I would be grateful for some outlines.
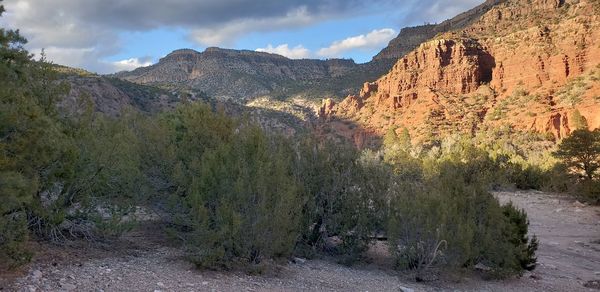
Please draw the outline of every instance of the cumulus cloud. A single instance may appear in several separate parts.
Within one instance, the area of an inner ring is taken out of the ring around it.
[[[283,44],[275,47],[270,44],[264,48],[259,48],[255,51],[277,54],[293,59],[297,59],[308,58],[311,56],[311,51],[300,45],[290,48],[288,44]]]
[[[350,37],[343,40],[334,42],[328,47],[320,49],[317,53],[319,56],[326,57],[339,57],[344,53],[353,50],[360,50],[377,48],[384,46],[392,39],[396,36],[396,30],[389,28],[383,28],[385,29],[374,30],[366,34]]]
[[[127,70],[132,70],[139,67],[148,66],[153,64],[151,57],[133,58],[117,61],[107,61],[103,60],[105,55],[99,52],[94,47],[84,48],[73,48],[49,47],[44,49],[44,53],[47,59],[56,64],[66,65],[78,68],[83,68],[89,71],[104,74],[117,72]],[[41,49],[37,49],[29,51],[34,54],[34,58],[39,58],[41,55]]]
[[[87,42],[93,40],[98,33],[105,33],[117,30],[138,31],[146,31],[162,27],[180,27],[191,31],[191,38],[205,45],[225,44],[232,39],[245,33],[257,31],[277,30],[311,24],[318,20],[355,14],[367,5],[364,1],[356,0],[263,0],[258,3],[254,0],[205,0],[201,1],[183,0],[14,0],[4,4],[12,17],[10,22],[21,28],[28,29],[34,38],[39,38],[40,42],[52,40],[64,43]],[[386,2],[391,0],[375,0],[368,5],[375,5],[379,2]]]
[[[218,26],[214,26],[197,29],[192,30],[190,35],[193,40],[203,45],[210,46],[230,45],[239,37],[249,32],[257,32],[278,30],[296,27],[306,26],[317,21],[318,17],[310,14],[305,6],[304,6],[287,13],[283,16],[270,17],[258,19],[241,19],[232,21]]]
[[[1,26],[21,29],[22,34],[29,39],[28,49],[35,51],[46,47],[49,58],[57,63],[72,66],[81,66],[91,71],[104,72],[126,67],[122,64],[116,65],[105,60],[121,51],[125,42],[120,38],[121,32],[142,32],[160,28],[179,28],[189,32],[189,39],[203,46],[227,46],[235,44],[236,40],[245,35],[256,32],[278,31],[308,26],[326,20],[345,18],[393,7],[397,7],[408,15],[423,15],[433,21],[450,16],[482,2],[474,0],[288,0],[262,0],[258,2],[253,0],[54,0],[12,0],[2,2],[8,12],[0,19]],[[334,55],[341,53],[350,41],[343,40],[338,46],[322,53]],[[137,64],[133,61],[126,64]],[[296,48],[287,48],[292,51]]]
[[[407,11],[414,13],[407,13],[407,17],[403,20],[408,24],[417,24],[427,22],[438,23],[451,18],[459,14],[484,2],[483,0],[412,0],[407,2]]]
[[[132,58],[124,60],[113,62],[111,63],[114,67],[113,71],[119,72],[120,71],[129,71],[140,67],[144,67],[152,65],[153,63],[150,57],[146,57],[144,58]]]
[[[124,44],[119,35],[126,31],[148,31],[159,28],[180,28],[188,31],[190,39],[203,46],[228,46],[234,44],[239,37],[254,32],[274,31],[311,25],[321,20],[356,14],[368,5],[361,0],[263,0],[258,3],[254,0],[205,0],[201,1],[183,0],[13,0],[3,2],[8,12],[0,20],[1,26],[21,29],[23,35],[29,39],[28,50],[38,51],[42,48],[47,48],[48,58],[57,63],[72,66],[81,66],[92,71],[105,72],[111,68],[110,62],[102,61],[121,51]],[[391,0],[373,0],[377,2],[386,2]]]

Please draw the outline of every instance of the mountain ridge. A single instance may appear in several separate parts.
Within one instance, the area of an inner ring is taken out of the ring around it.
[[[176,50],[164,57],[156,64],[126,72],[122,72],[112,75],[118,78],[139,84],[152,85],[167,88],[187,89],[193,92],[202,92],[219,99],[247,100],[262,96],[292,96],[296,94],[311,94],[315,96],[332,95],[343,96],[358,91],[355,81],[373,80],[390,69],[392,62],[388,60],[358,64],[350,59],[292,59],[276,54],[246,50],[237,50],[211,47],[200,53],[191,49]]]
[[[460,29],[469,25],[495,6],[507,0],[486,0],[485,2],[454,17],[437,24],[427,24],[419,26],[408,27],[402,28],[398,36],[390,41],[388,45],[372,58],[373,60],[394,58],[392,59],[398,59],[405,56],[408,53],[416,48],[422,43],[433,38],[438,34]]]

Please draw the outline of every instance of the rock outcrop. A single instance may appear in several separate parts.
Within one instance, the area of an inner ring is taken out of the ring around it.
[[[96,75],[82,70],[59,66],[55,66],[60,75],[59,79],[69,84],[69,91],[59,105],[67,112],[74,112],[87,110],[88,101],[94,110],[112,116],[118,116],[125,108],[134,108],[144,112],[155,112],[172,107],[181,100],[178,94],[152,87],[136,84],[119,79]]]
[[[329,121],[341,120],[358,125],[357,131],[371,130],[381,136],[390,127],[407,127],[414,138],[422,141],[441,138],[445,135],[461,132],[473,134],[506,125],[517,131],[542,133],[561,139],[568,135],[575,127],[569,119],[576,110],[587,119],[590,128],[600,128],[600,3],[595,0],[511,0],[506,1],[486,1],[490,6],[475,20],[470,19],[462,29],[448,32],[420,45],[414,50],[398,60],[390,71],[373,83],[366,83],[359,96],[351,96],[327,111],[335,116],[326,117]]]

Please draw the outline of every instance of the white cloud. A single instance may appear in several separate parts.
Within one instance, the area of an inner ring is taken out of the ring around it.
[[[318,18],[310,14],[304,5],[283,15],[278,17],[256,18],[251,18],[237,19],[217,26],[200,28],[192,30],[190,34],[191,39],[201,45],[208,46],[225,46],[233,44],[240,36],[252,32],[274,31],[283,29],[310,25],[316,21]]]
[[[484,2],[481,0],[431,0],[427,1],[421,1],[415,2],[414,6],[409,10],[414,11],[420,11],[409,15],[408,20],[415,20],[419,19],[420,23],[427,22],[438,23],[451,18],[459,14]]]
[[[292,59],[296,59],[309,58],[311,55],[311,51],[300,45],[290,48],[288,44],[283,44],[275,47],[270,44],[264,48],[259,48],[255,50],[259,52],[264,52],[276,54],[284,56]]]
[[[132,58],[113,62],[103,60],[104,54],[93,47],[85,48],[71,48],[49,47],[44,50],[46,58],[56,64],[64,65],[77,68],[84,68],[89,71],[102,74],[112,73],[127,70],[132,70],[139,67],[152,65],[152,61],[150,57],[138,58]],[[42,51],[37,49],[29,51],[35,55],[35,58],[39,58]]]
[[[112,63],[114,67],[116,72],[123,71],[130,71],[140,67],[144,67],[149,66],[153,64],[153,62],[147,58],[145,59],[135,58],[131,58],[129,59],[113,62]]]
[[[316,53],[320,56],[325,57],[339,57],[344,53],[352,50],[363,49],[372,49],[384,46],[397,35],[396,30],[389,28],[383,28],[385,29],[374,30],[365,35],[365,34],[360,35],[347,38],[343,40],[334,42],[328,47],[322,48]]]
[[[261,0],[260,5],[254,0],[88,0],[10,0],[2,2],[7,11],[0,19],[0,26],[10,28],[18,28],[29,41],[26,48],[35,53],[46,47],[49,60],[63,65],[82,67],[90,71],[103,72],[138,65],[134,62],[114,63],[103,61],[120,52],[128,42],[121,37],[123,32],[145,32],[162,28],[176,28],[187,32],[191,41],[208,46],[230,46],[243,36],[258,32],[280,31],[309,26],[319,22],[387,11],[391,7],[397,7],[402,15],[410,15],[404,21],[408,23],[436,20],[457,13],[484,0],[374,0],[370,1],[354,0]],[[369,43],[377,43],[376,38],[368,35],[364,36],[366,44],[360,47],[361,36],[334,43],[320,52],[324,57],[337,56],[348,50],[368,48]],[[287,48],[300,54],[296,48]]]

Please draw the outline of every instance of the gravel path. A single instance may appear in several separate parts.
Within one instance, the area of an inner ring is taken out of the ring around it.
[[[511,201],[528,212],[531,223],[531,231],[539,236],[538,269],[521,278],[501,281],[483,281],[475,275],[463,275],[456,281],[446,280],[423,284],[414,282],[406,275],[398,275],[380,262],[358,267],[347,267],[325,260],[301,260],[278,266],[277,270],[262,276],[252,276],[237,272],[222,272],[200,271],[187,261],[180,250],[169,246],[160,239],[148,238],[146,233],[140,231],[132,233],[108,249],[86,246],[63,248],[43,244],[35,246],[39,253],[33,263],[19,274],[0,274],[0,290],[5,291],[326,291],[531,291],[599,291],[583,286],[591,281],[600,279],[600,208],[581,205],[567,198],[536,192],[502,192],[496,194],[502,203]],[[374,254],[380,253],[385,249],[378,245]]]

